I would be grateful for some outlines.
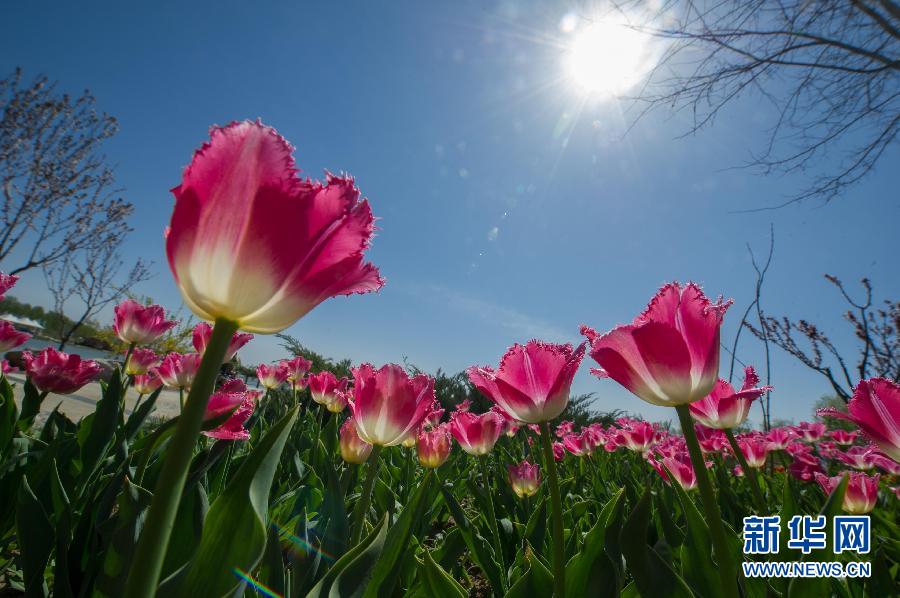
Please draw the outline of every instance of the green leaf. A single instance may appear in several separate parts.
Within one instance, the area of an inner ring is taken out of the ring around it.
[[[429,483],[434,470],[429,469],[422,480],[412,497],[395,522],[391,525],[385,542],[384,549],[373,571],[371,581],[366,589],[364,594],[367,598],[380,596],[391,595],[398,578],[398,571],[402,562],[402,558],[408,550],[414,526],[420,523],[424,506],[424,497],[429,493]]]
[[[604,551],[605,536],[608,522],[615,513],[624,510],[624,490],[620,489],[607,503],[601,511],[595,524],[586,535],[582,550],[568,561],[566,568],[566,592],[568,596],[616,596],[619,587],[616,569]]]
[[[26,596],[46,596],[47,590],[44,579],[44,573],[55,543],[55,533],[45,510],[29,486],[27,477],[23,477],[19,488],[16,512],[16,531],[20,549]]]
[[[29,430],[40,409],[44,396],[33,384],[29,378],[26,378],[23,388],[22,408],[19,416],[18,427],[22,430]]]
[[[540,549],[542,548],[546,537],[547,525],[549,518],[547,514],[547,496],[541,498],[537,507],[532,511],[531,515],[528,519],[525,532],[525,538],[531,545]]]
[[[125,425],[124,434],[125,439],[129,442],[135,437],[146,419],[154,408],[158,398],[162,391],[161,387],[149,395],[147,399],[143,401],[139,407],[129,415]]]
[[[181,568],[193,558],[201,541],[205,518],[209,509],[209,501],[202,484],[189,482],[183,492],[179,504],[161,572],[161,578],[164,579]]]
[[[387,533],[387,517],[384,515],[369,535],[356,546],[347,551],[332,567],[313,589],[307,594],[307,598],[323,598],[327,597],[342,598],[361,595],[368,577],[380,554],[384,545]]]
[[[80,485],[85,486],[93,476],[98,463],[104,458],[113,440],[119,421],[123,389],[118,367],[113,373],[109,384],[97,404],[87,437],[81,443],[81,459],[82,467]]]
[[[198,596],[209,595],[220,596],[232,592],[240,583],[239,575],[251,572],[263,556],[267,537],[267,508],[270,489],[286,440],[297,415],[296,406],[270,429],[244,462],[224,491],[210,508],[196,555],[187,566],[178,588],[178,594]]]
[[[693,595],[683,579],[653,550],[647,545],[647,533],[650,515],[651,488],[649,484],[622,528],[621,545],[629,570],[633,576],[638,589],[643,596],[656,596],[689,597]]]
[[[425,549],[423,562],[419,566],[419,572],[422,583],[426,591],[426,595],[436,598],[466,598],[468,595],[464,588],[456,581],[437,563],[434,560],[429,552]]]
[[[712,559],[712,539],[706,522],[694,503],[678,482],[671,485],[680,502],[686,521],[686,537],[681,549],[681,572],[686,581],[702,596],[718,596],[722,593],[716,566]],[[666,470],[670,480],[676,479],[670,472]]]
[[[121,596],[124,591],[125,582],[143,522],[140,514],[149,506],[152,496],[151,492],[131,483],[126,477],[122,489],[117,501],[118,508],[116,525],[104,558],[103,567],[95,587],[95,596]]]
[[[265,552],[260,568],[260,580],[271,590],[281,596],[285,595],[285,574],[280,541],[280,535],[277,527],[273,525],[269,525],[268,530],[268,537],[266,545]]]
[[[15,435],[18,415],[12,388],[5,375],[0,375],[0,457],[5,456],[5,451]]]
[[[471,554],[472,559],[481,569],[490,583],[495,594],[499,595],[502,587],[500,566],[495,559],[493,551],[486,539],[481,536],[468,518],[450,489],[442,484],[441,490],[448,508],[462,535]]]

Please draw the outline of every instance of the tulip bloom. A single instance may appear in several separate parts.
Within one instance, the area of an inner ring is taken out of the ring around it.
[[[480,456],[489,453],[493,448],[505,428],[505,423],[502,417],[495,412],[489,411],[478,416],[467,411],[456,411],[450,419],[450,431],[463,450],[471,455]]]
[[[300,389],[305,388],[306,384],[304,377],[311,367],[312,363],[301,356],[297,356],[289,360],[285,360],[281,362],[288,372],[288,380],[294,389]]]
[[[169,353],[163,360],[161,364],[156,370],[165,385],[169,387],[181,389],[188,389],[191,385],[199,367],[201,359],[201,355],[196,353],[185,354],[173,353]]]
[[[271,365],[259,364],[256,370],[257,376],[262,386],[270,390],[279,388],[287,379],[289,372],[282,364]]]
[[[847,446],[852,445],[857,436],[857,432],[849,432],[845,430],[838,429],[828,432],[832,439],[837,444]]]
[[[334,396],[336,392],[346,390],[349,381],[345,378],[338,379],[335,374],[329,371],[323,371],[316,374],[310,374],[307,379],[307,385],[310,391],[312,399],[317,403],[322,405],[326,405],[334,400]]]
[[[353,464],[360,464],[366,461],[373,449],[373,445],[368,443],[361,439],[357,432],[357,428],[351,416],[344,423],[340,429],[340,438],[339,442],[341,457],[347,462]]]
[[[821,416],[835,417],[851,421],[858,425],[864,434],[879,446],[881,450],[900,464],[900,385],[884,378],[873,378],[859,382],[848,405],[848,413],[843,413],[833,409],[821,409],[816,413]]]
[[[212,128],[209,142],[196,152],[190,165],[184,171],[181,184],[173,189],[176,201],[165,243],[169,264],[186,304],[203,320],[227,319],[250,332],[275,333],[288,327],[320,303],[333,296],[376,291],[384,284],[375,267],[362,261],[374,231],[374,219],[367,200],[361,200],[352,178],[327,175],[325,183],[300,179],[295,166],[291,146],[275,130],[257,122],[243,122]]]
[[[802,422],[793,428],[806,442],[815,442],[824,436],[827,427],[822,423]]]
[[[132,387],[139,395],[146,395],[151,394],[162,386],[163,382],[155,372],[134,376]]]
[[[15,275],[10,275],[0,272],[0,301],[4,298],[5,293],[13,287],[19,279],[19,277]]]
[[[113,329],[122,341],[129,344],[150,344],[157,340],[176,325],[178,321],[166,320],[164,309],[158,305],[145,306],[131,299],[127,299],[114,308],[114,318]]]
[[[857,472],[838,475],[830,478],[820,473],[815,474],[815,478],[827,496],[830,495],[842,480],[844,475],[848,475],[849,479],[844,496],[842,506],[843,510],[852,515],[862,515],[870,512],[874,509],[877,499],[879,475],[870,476]]]
[[[569,434],[563,437],[562,442],[565,448],[575,456],[581,456],[590,455],[594,447],[594,433],[589,429],[585,429],[579,434]]]
[[[434,469],[440,467],[449,457],[451,451],[452,445],[451,437],[446,425],[440,425],[429,431],[423,430],[418,435],[416,442],[417,453],[420,464],[425,468]]]
[[[748,415],[752,402],[771,389],[771,386],[756,387],[760,380],[752,366],[748,366],[745,370],[744,382],[740,391],[736,391],[731,384],[721,378],[716,381],[710,394],[701,400],[691,403],[689,407],[693,418],[705,426],[717,429],[728,429],[737,427],[745,421]]]
[[[210,396],[206,409],[205,419],[211,419],[232,411],[231,416],[220,426],[212,430],[201,432],[206,436],[222,440],[247,440],[250,436],[249,431],[243,426],[253,413],[259,393],[254,391],[238,392],[224,392],[220,390]]]
[[[691,403],[707,396],[713,388],[717,378],[719,362],[720,328],[723,317],[732,301],[712,303],[693,282],[683,287],[676,283],[671,283],[660,289],[645,310],[629,325],[620,326],[603,335],[583,325],[582,332],[591,343],[590,356],[602,367],[591,371],[600,378],[611,378],[645,401],[656,405],[673,406]]]
[[[573,433],[574,429],[574,422],[570,421],[562,421],[556,428],[554,432],[558,438],[563,438]]]
[[[0,372],[4,375],[9,373],[13,373],[18,371],[18,369],[14,367],[4,358],[0,363]]]
[[[632,421],[627,423],[625,427],[617,431],[615,435],[617,445],[626,447],[633,451],[641,453],[646,453],[653,444],[656,436],[656,430],[652,423],[640,421]]]
[[[400,443],[412,430],[416,429],[430,412],[435,398],[433,377],[421,374],[410,378],[400,365],[388,364],[377,370],[369,364],[364,364],[354,369],[353,401],[349,405],[360,437],[371,445],[392,446]],[[309,389],[313,390],[311,376]]]
[[[102,368],[98,363],[92,360],[83,361],[78,354],[67,354],[48,347],[35,356],[29,351],[22,352],[22,356],[28,376],[33,384],[42,392],[52,392],[58,394],[69,394],[78,390],[86,384],[96,379]]]
[[[132,350],[124,366],[126,375],[136,376],[146,374],[150,369],[155,367],[160,364],[162,360],[155,352],[150,349],[138,347]]]
[[[21,345],[30,339],[32,335],[28,333],[18,331],[13,324],[5,320],[0,319],[0,353],[4,353]]]
[[[749,435],[738,439],[737,443],[746,460],[748,466],[755,469],[761,469],[765,464],[770,447],[768,441],[762,436]]]
[[[689,459],[686,455],[664,457],[659,461],[651,455],[648,455],[647,460],[667,483],[668,481],[671,485],[671,480],[666,470],[686,492],[693,489],[697,486],[697,477]]]
[[[824,473],[820,461],[810,453],[802,452],[797,451],[791,454],[793,460],[788,469],[789,473],[794,477],[802,481],[812,481],[817,473],[820,474]]]
[[[540,485],[541,479],[539,468],[537,464],[532,464],[525,460],[517,465],[507,465],[509,483],[516,495],[520,498],[531,496],[537,493]]]
[[[772,428],[767,434],[767,440],[769,441],[771,450],[785,450],[799,435],[792,427],[783,427],[781,428]]]
[[[849,448],[846,452],[834,451],[831,457],[858,470],[868,470],[874,468],[879,454],[875,446],[856,446]],[[817,446],[821,455],[822,454],[821,443]]]
[[[500,406],[512,417],[519,421],[534,424],[551,421],[564,411],[568,401],[572,380],[584,355],[585,347],[582,343],[576,350],[569,344],[554,344],[533,340],[524,345],[514,344],[502,358],[496,371],[489,367],[472,367],[467,370],[470,381],[486,396]]]
[[[192,343],[197,353],[203,354],[212,335],[212,327],[207,322],[201,322],[194,327],[192,334]],[[241,348],[255,337],[251,334],[236,332],[232,337],[223,359],[223,364],[231,361],[237,352]]]

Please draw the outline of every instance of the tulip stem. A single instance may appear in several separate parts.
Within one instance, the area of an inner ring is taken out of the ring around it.
[[[739,463],[750,486],[758,514],[763,514],[765,503],[758,481],[758,473],[756,469],[749,467],[745,457],[731,429],[725,428],[724,432]]]
[[[374,445],[367,461],[367,470],[361,494],[356,504],[352,515],[351,526],[351,537],[348,549],[356,546],[361,538],[367,512],[371,503],[371,497],[380,464],[379,458],[383,447],[379,445]]]
[[[558,474],[556,467],[553,451],[550,427],[548,421],[540,424],[541,428],[540,439],[543,451],[545,468],[549,485],[552,510],[553,569],[554,581],[554,595],[558,598],[565,598],[565,558],[564,535],[562,515],[562,503],[560,494]]]
[[[500,565],[502,574],[501,582],[505,584],[507,574],[500,536],[492,496],[489,479],[488,461],[489,456],[486,454],[481,456],[477,457],[480,466],[483,479],[483,486],[486,494],[488,511],[487,514],[488,523],[494,538],[494,549],[496,553],[496,557]]]
[[[165,460],[154,490],[154,494],[132,563],[124,594],[132,598],[150,598],[155,596],[165,555],[197,439],[201,430],[207,405],[232,335],[237,331],[237,323],[224,319],[217,319],[184,408],[166,452]]]
[[[688,404],[675,406],[688,450],[700,493],[718,563],[719,578],[723,596],[736,598],[738,594],[736,571],[728,545],[721,515],[716,498],[705,464],[693,424]]]

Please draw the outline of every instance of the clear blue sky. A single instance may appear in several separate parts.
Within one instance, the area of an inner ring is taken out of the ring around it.
[[[170,190],[211,124],[260,117],[295,144],[297,162],[307,175],[319,176],[324,168],[352,173],[382,220],[370,255],[389,282],[380,294],[330,300],[287,331],[322,354],[381,363],[405,358],[426,370],[459,370],[471,364],[495,363],[509,344],[533,337],[577,342],[580,322],[602,330],[631,319],[664,281],[692,279],[737,301],[726,319],[724,338],[731,339],[755,284],[745,244],[765,251],[770,223],[776,228],[776,252],[763,303],[769,313],[811,319],[849,343],[836,294],[821,276],[827,271],[850,281],[869,275],[883,297],[900,295],[897,261],[900,207],[898,151],[885,157],[878,172],[838,201],[749,214],[736,211],[778,203],[803,183],[793,178],[762,178],[742,170],[723,170],[745,161],[772,117],[754,99],[733,105],[710,129],[692,138],[676,139],[688,124],[680,117],[647,119],[623,137],[625,120],[616,101],[593,101],[579,110],[578,93],[562,77],[560,49],[541,40],[565,39],[557,26],[571,6],[544,2],[528,9],[512,3],[339,2],[307,6],[291,2],[154,3],[137,9],[121,4],[35,2],[5,3],[0,11],[0,71],[7,73],[20,64],[29,75],[45,73],[73,93],[89,87],[101,108],[119,118],[122,129],[106,148],[136,213],[127,254],[154,260],[157,276],[138,290],[174,310],[181,302],[165,262],[162,236],[173,206]],[[776,350],[773,357],[774,417],[807,418],[814,400],[829,389],[824,381]],[[593,380],[586,363],[576,380],[575,392],[596,392],[598,409],[622,408],[655,419],[671,418],[669,411],[648,406],[609,381]],[[242,356],[247,363],[283,357],[275,338],[259,337]],[[33,271],[15,293],[24,300],[43,303],[41,274]],[[760,363],[760,349],[748,335],[738,354],[745,360]]]

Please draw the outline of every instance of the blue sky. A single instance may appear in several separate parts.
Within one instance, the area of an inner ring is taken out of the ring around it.
[[[580,322],[602,330],[631,320],[664,281],[691,279],[736,300],[723,332],[730,341],[755,284],[746,244],[765,252],[770,224],[776,229],[776,251],[763,302],[767,311],[816,321],[843,342],[852,342],[840,317],[841,301],[821,276],[828,271],[850,282],[869,275],[882,298],[900,295],[897,266],[900,176],[896,151],[885,157],[878,172],[837,202],[750,213],[740,211],[779,203],[804,181],[725,169],[743,163],[762,138],[772,116],[754,97],[734,104],[700,135],[677,140],[688,124],[684,116],[663,114],[646,119],[624,136],[628,118],[615,100],[581,101],[575,86],[564,77],[560,45],[567,40],[558,23],[573,7],[565,3],[323,3],[317,7],[285,2],[158,3],[137,9],[117,3],[27,3],[5,3],[0,17],[0,71],[7,73],[20,64],[29,75],[45,73],[73,94],[89,87],[101,108],[119,118],[122,130],[106,147],[128,199],[137,206],[126,254],[153,260],[157,275],[138,290],[173,310],[181,303],[165,261],[162,235],[172,209],[171,189],[211,124],[260,117],[296,145],[296,159],[306,175],[317,177],[325,169],[351,172],[381,220],[370,255],[389,282],[380,294],[329,300],[287,331],[322,354],[381,363],[406,359],[425,369],[457,371],[471,364],[495,363],[510,343],[534,337],[577,342]],[[829,389],[824,381],[775,349],[773,357],[773,416],[797,419],[808,417],[813,401]],[[576,379],[575,392],[596,392],[598,409],[625,409],[655,419],[672,418],[667,410],[650,407],[609,381],[593,380],[586,364]],[[246,363],[283,357],[275,338],[259,337],[242,355]],[[43,303],[42,278],[38,272],[28,274],[14,294],[31,302]],[[747,335],[739,353],[746,362],[761,363],[761,348]]]

